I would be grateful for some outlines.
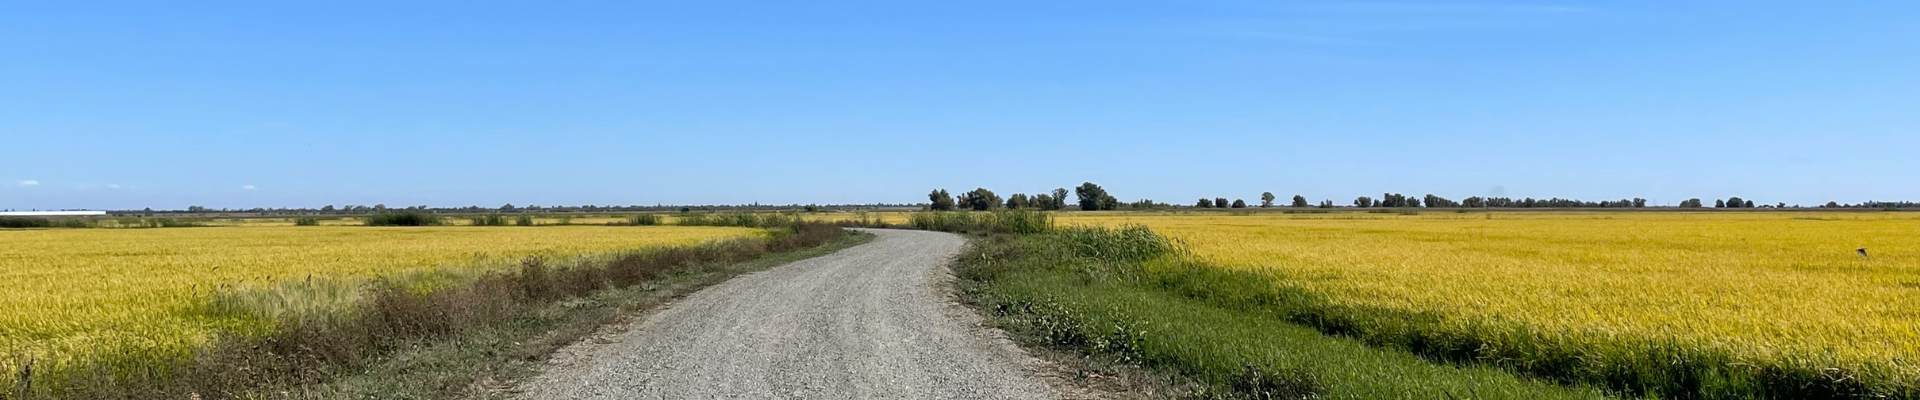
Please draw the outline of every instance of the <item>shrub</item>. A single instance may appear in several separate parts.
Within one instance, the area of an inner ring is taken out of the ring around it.
[[[529,215],[520,215],[515,218],[514,224],[517,226],[533,226],[534,222],[533,217]]]
[[[443,224],[439,216],[417,211],[401,211],[397,212],[381,212],[366,217],[365,226],[434,226]]]
[[[1,217],[0,218],[0,228],[41,228],[52,227],[53,225],[51,220],[44,218]]]
[[[319,225],[319,219],[312,217],[302,217],[294,219],[294,226],[315,226]]]

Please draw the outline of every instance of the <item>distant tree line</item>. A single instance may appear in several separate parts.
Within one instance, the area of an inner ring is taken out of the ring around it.
[[[735,205],[612,205],[546,206],[534,205],[518,206],[510,203],[497,207],[468,206],[464,207],[431,207],[423,205],[394,208],[383,204],[365,205],[328,205],[316,208],[212,208],[194,205],[182,210],[156,210],[149,208],[138,210],[122,210],[108,211],[113,215],[218,214],[293,215],[354,215],[371,214],[390,211],[414,211],[430,213],[569,213],[711,211],[782,211],[793,210],[816,211],[878,209],[885,208],[919,208],[921,204],[897,204],[883,203],[861,204],[834,204],[830,205],[808,204],[771,205],[755,203]]]
[[[975,190],[963,193],[956,198],[944,189],[936,189],[929,193],[925,209],[942,211],[957,210],[971,210],[982,211],[1004,209],[1063,210],[1068,208],[1067,198],[1068,190],[1064,188],[1057,188],[1045,193],[1030,195],[1023,193],[1014,193],[1004,199],[991,190],[984,188],[976,188]],[[1075,188],[1073,192],[1077,199],[1077,207],[1082,210],[1092,211],[1101,210],[1113,210],[1119,208],[1119,201],[1097,184],[1087,182]]]

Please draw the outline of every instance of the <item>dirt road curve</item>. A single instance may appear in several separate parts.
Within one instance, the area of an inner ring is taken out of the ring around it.
[[[870,243],[738,278],[704,290],[629,326],[626,331],[563,349],[541,375],[521,387],[521,396],[533,399],[701,399],[732,398],[1041,399],[1058,397],[1034,372],[1036,363],[1003,339],[996,339],[977,323],[978,317],[952,301],[941,285],[947,274],[945,264],[961,250],[965,240],[952,234],[915,231],[872,230],[879,237]]]

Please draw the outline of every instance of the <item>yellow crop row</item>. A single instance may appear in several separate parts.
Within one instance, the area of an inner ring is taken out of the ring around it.
[[[1303,288],[1344,304],[1434,313],[1462,325],[1479,322],[1516,323],[1541,331],[1595,338],[1648,339],[1728,352],[1741,359],[1781,360],[1846,367],[1872,364],[1909,378],[1919,377],[1920,343],[1920,215],[1895,213],[1474,213],[1430,212],[1418,215],[1347,213],[1320,214],[1118,213],[1066,213],[1059,218],[1061,225],[1143,225],[1186,241],[1196,253],[1220,267],[1278,271],[1284,278],[1274,284]]]
[[[533,254],[565,258],[655,246],[691,244],[706,240],[761,234],[759,229],[710,227],[630,227],[574,226],[537,228],[499,227],[201,227],[197,228],[0,230],[0,317],[0,367],[10,367],[26,353],[47,362],[70,356],[122,352],[183,351],[219,332],[259,328],[266,320],[195,312],[217,290],[259,289],[302,280],[363,281],[372,277],[444,269],[468,270],[509,265],[513,260]]]

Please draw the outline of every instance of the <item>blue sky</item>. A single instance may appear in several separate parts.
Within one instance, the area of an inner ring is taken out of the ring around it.
[[[1285,2],[1263,1],[856,2],[235,2],[194,4],[0,1],[0,208],[274,207],[337,204],[435,205],[916,202],[935,187],[1032,193],[1094,180],[1121,198],[1187,203],[1200,196],[1254,199],[1263,191],[1344,202],[1384,192],[1614,199],[1641,196],[1663,203],[1738,195],[1766,203],[1920,199],[1920,2],[1613,1],[1609,2]]]

